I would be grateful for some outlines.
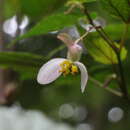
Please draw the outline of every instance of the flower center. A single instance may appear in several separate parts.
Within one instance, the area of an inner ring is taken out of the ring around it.
[[[64,76],[70,74],[70,73],[74,75],[74,74],[78,73],[78,68],[75,64],[74,66],[74,63],[68,60],[64,61],[60,64],[60,66],[61,68],[59,72],[62,72]]]

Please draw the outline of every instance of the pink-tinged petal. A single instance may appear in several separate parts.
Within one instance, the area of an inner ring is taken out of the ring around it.
[[[71,36],[66,33],[61,33],[56,37],[60,40],[68,47],[74,44],[74,41]]]
[[[77,65],[81,72],[81,88],[82,94],[84,92],[88,79],[88,73],[86,68],[85,65],[79,62],[75,62],[76,66]]]
[[[38,73],[37,79],[38,83],[43,84],[48,84],[52,82],[58,78],[61,74],[59,71],[60,69],[60,63],[61,63],[67,59],[61,58],[56,58],[54,59],[53,59],[44,64],[40,69]]]

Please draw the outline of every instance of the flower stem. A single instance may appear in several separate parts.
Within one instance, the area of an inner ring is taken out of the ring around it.
[[[115,42],[113,42],[102,28],[101,27],[99,31],[99,27],[98,29],[93,22],[93,21],[87,10],[86,6],[84,9],[84,13],[85,13],[91,25],[93,25],[93,26],[99,34],[108,44],[114,51],[116,54],[118,62],[119,76],[119,82],[118,80],[119,86],[123,94],[123,97],[126,99],[128,99],[128,94],[125,80],[124,76],[124,72],[120,56],[120,51],[113,43]],[[117,71],[116,73],[118,73]]]
[[[127,37],[128,29],[128,25],[130,24],[125,24],[124,31],[122,35],[122,36],[120,44],[120,52],[125,43]]]
[[[87,32],[84,34],[79,38],[75,41],[76,44],[83,40],[89,33],[90,32]]]
[[[91,25],[93,25],[93,26],[99,34],[109,45],[114,51],[117,51],[117,47],[114,45],[112,41],[105,32],[101,26],[100,28],[95,26],[95,24],[94,24],[92,19],[87,10],[87,8],[84,8],[84,12],[86,15]]]
[[[123,97],[127,99],[128,99],[128,94],[127,90],[126,83],[124,76],[124,72],[121,60],[120,55],[120,53],[117,53],[118,65],[120,78],[119,81],[119,85],[121,90],[123,94]]]

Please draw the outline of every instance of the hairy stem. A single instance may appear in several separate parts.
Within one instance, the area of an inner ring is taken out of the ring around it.
[[[93,25],[93,26],[99,34],[108,44],[114,51],[116,54],[118,61],[119,76],[119,86],[123,94],[123,97],[126,99],[128,99],[128,94],[125,80],[124,76],[124,72],[120,56],[120,52],[118,48],[114,45],[114,43],[105,32],[101,27],[99,31],[99,27],[98,29],[93,22],[93,21],[87,10],[87,8],[84,8],[84,12],[88,19],[91,25]]]
[[[124,72],[121,60],[120,55],[120,53],[117,53],[118,65],[120,78],[119,81],[119,85],[121,90],[123,94],[123,97],[127,99],[128,99],[128,94],[127,90],[126,83],[124,76]]]
[[[122,35],[122,36],[120,44],[120,52],[125,43],[127,37],[128,29],[128,24],[125,24],[124,31]]]
[[[95,26],[95,24],[94,24],[92,19],[87,10],[87,8],[84,8],[84,12],[88,19],[91,25],[93,25],[93,26],[102,38],[108,43],[110,47],[112,47],[114,51],[117,51],[117,47],[113,44],[112,40],[107,36],[105,32],[102,28],[101,26],[100,28]]]

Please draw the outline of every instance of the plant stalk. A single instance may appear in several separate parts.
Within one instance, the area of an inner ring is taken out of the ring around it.
[[[99,34],[108,44],[114,51],[116,54],[118,62],[119,76],[120,76],[119,81],[119,86],[123,94],[123,97],[128,100],[128,94],[127,90],[126,83],[124,76],[124,72],[120,56],[120,50],[112,43],[114,43],[108,36],[102,28],[101,27],[99,31],[99,27],[98,29],[93,22],[93,21],[87,10],[87,8],[84,8],[84,12],[88,19],[91,25],[93,25],[93,26]]]
[[[90,76],[89,75],[89,80],[99,87],[102,88],[103,88],[113,94],[117,96],[122,97],[123,96],[122,93],[115,90],[111,88],[107,87],[102,87],[105,85],[103,84],[97,80],[93,78]]]

